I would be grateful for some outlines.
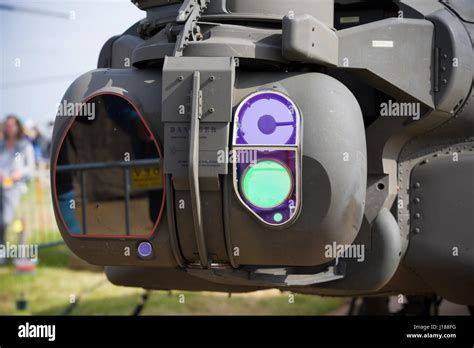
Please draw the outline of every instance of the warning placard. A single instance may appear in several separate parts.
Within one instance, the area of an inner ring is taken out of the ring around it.
[[[131,171],[131,183],[132,189],[158,189],[162,188],[162,177],[160,168],[156,167],[141,167],[137,168],[133,168]]]

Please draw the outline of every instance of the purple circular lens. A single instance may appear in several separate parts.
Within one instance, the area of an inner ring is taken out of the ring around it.
[[[140,256],[145,258],[151,256],[152,254],[153,248],[151,243],[147,242],[141,242],[138,247],[138,253]]]
[[[271,91],[255,93],[242,102],[237,115],[238,121],[237,137],[235,141],[237,145],[296,145],[297,110],[295,104],[287,97],[280,93]]]

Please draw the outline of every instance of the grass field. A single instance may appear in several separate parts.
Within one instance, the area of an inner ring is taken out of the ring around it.
[[[141,300],[144,290],[114,286],[107,281],[102,272],[68,270],[69,254],[65,246],[45,250],[40,253],[40,263],[35,274],[17,275],[13,266],[0,268],[0,315],[62,315],[70,305],[70,299],[75,296],[77,304],[71,311],[70,315],[130,315]],[[289,303],[289,294],[274,290],[245,294],[234,294],[229,298],[228,294],[202,292],[162,291],[152,291],[141,315],[321,315],[336,310],[345,302],[341,299],[294,294],[294,303]],[[16,310],[16,301],[22,293],[28,301],[28,308],[23,311]],[[184,294],[184,303],[179,302]]]

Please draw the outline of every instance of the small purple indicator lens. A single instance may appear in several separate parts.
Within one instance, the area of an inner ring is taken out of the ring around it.
[[[138,247],[138,254],[142,257],[144,258],[149,257],[152,255],[153,248],[150,242],[141,242]]]

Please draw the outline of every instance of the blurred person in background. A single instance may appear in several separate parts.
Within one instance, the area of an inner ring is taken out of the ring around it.
[[[49,155],[50,147],[49,140],[46,138],[38,127],[34,126],[32,129],[32,134],[31,139],[34,149],[35,158],[38,165],[48,161],[50,156]]]
[[[6,118],[3,124],[3,139],[0,140],[0,245],[5,245],[5,234],[8,227],[12,222],[22,194],[26,189],[25,182],[32,176],[35,169],[35,159],[33,146],[24,134],[23,127],[19,119],[15,116],[9,114]],[[0,258],[0,265],[5,264],[7,260]]]

